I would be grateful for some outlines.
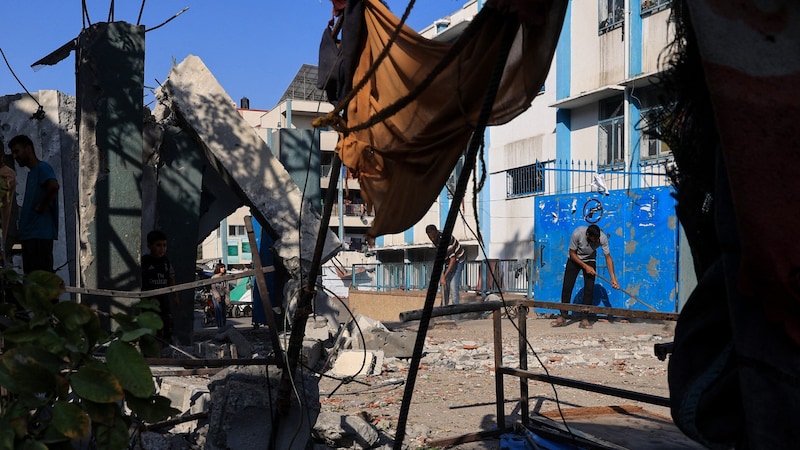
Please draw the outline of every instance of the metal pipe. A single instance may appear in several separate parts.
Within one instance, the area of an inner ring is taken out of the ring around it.
[[[341,160],[336,152],[332,164],[331,174],[325,200],[319,231],[306,285],[301,291],[292,324],[292,330],[286,352],[286,366],[283,370],[278,394],[277,405],[278,411],[284,416],[288,412],[293,378],[298,364],[307,321],[312,309],[313,301],[316,295],[316,280],[320,272],[321,261],[335,197],[336,193],[336,185],[341,166]]]
[[[524,370],[505,367],[497,367],[496,371],[503,374],[564,386],[578,389],[642,402],[666,407],[670,407],[671,403],[669,398],[601,385],[578,380],[547,375],[539,374]]]
[[[655,320],[677,321],[679,314],[653,311],[634,310],[596,306],[527,300],[507,300],[503,301],[488,301],[438,307],[432,308],[431,317],[438,317],[467,312],[492,311],[505,307],[524,306],[538,308],[570,311],[584,313],[596,313],[608,315],[620,318],[635,318]],[[401,321],[421,320],[424,310],[403,311],[398,315]]]

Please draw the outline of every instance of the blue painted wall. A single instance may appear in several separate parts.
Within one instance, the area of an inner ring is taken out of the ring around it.
[[[559,302],[564,269],[567,258],[570,235],[575,227],[589,224],[585,218],[585,211],[599,205],[603,208],[601,217],[596,213],[591,218],[607,234],[616,274],[622,288],[660,312],[676,312],[678,307],[678,251],[679,233],[672,188],[654,188],[613,191],[606,196],[595,193],[544,196],[537,199],[534,228],[536,247],[535,255],[534,296],[536,300]],[[640,310],[651,310],[621,291],[612,289],[608,283],[597,278],[597,282],[608,292],[608,307]],[[598,253],[597,268],[598,274],[605,278],[611,279],[603,257]],[[574,301],[583,285],[580,275],[572,295]],[[600,304],[603,290],[596,289],[595,304]]]

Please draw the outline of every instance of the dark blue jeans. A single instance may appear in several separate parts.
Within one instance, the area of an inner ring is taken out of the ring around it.
[[[593,303],[593,291],[595,280],[595,276],[587,274],[578,263],[574,262],[572,259],[568,259],[565,268],[562,287],[561,302],[567,304],[571,303],[572,292],[577,279],[578,274],[582,272],[584,281],[583,298],[583,304],[591,306]],[[586,261],[586,264],[596,270],[596,261]],[[561,312],[562,317],[567,318],[568,312],[563,310]],[[582,319],[587,318],[586,313],[581,316]]]

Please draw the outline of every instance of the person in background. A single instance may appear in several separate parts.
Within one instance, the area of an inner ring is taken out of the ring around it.
[[[47,162],[39,160],[35,153],[33,143],[27,135],[18,135],[11,139],[8,144],[11,153],[18,164],[29,169],[27,177],[25,193],[18,223],[18,238],[22,247],[23,273],[28,274],[35,270],[42,270],[53,272],[53,241],[57,239],[59,210],[57,196],[60,187],[52,167]]]
[[[221,328],[225,326],[227,321],[227,307],[230,302],[230,291],[228,281],[222,281],[212,284],[211,289],[212,297],[215,308],[215,318],[217,327]],[[214,274],[211,278],[218,278],[224,276],[226,273],[226,266],[222,263],[217,263],[214,270]]]
[[[449,305],[451,293],[454,305],[460,304],[461,273],[466,259],[466,252],[457,240],[452,235],[450,241],[447,247],[445,262],[446,266],[440,282],[443,289],[443,306]],[[426,233],[433,244],[438,247],[441,237],[441,233],[435,225],[430,224],[426,228]]]
[[[2,246],[2,252],[0,252],[0,266],[3,266],[5,261],[10,255],[10,251],[12,243],[9,240],[9,231],[11,224],[12,205],[15,201],[16,183],[16,173],[12,168],[5,164],[5,153],[0,156],[0,225],[2,228],[2,240],[0,240],[0,246]]]
[[[616,278],[613,260],[611,256],[607,237],[596,224],[588,226],[579,226],[572,232],[569,247],[568,258],[564,273],[561,298],[562,303],[570,303],[573,288],[577,279],[578,273],[582,271],[584,280],[583,297],[583,305],[593,305],[593,291],[596,274],[596,264],[597,248],[601,247],[605,256],[606,263],[610,274],[612,287],[619,290],[619,284]],[[567,325],[567,312],[562,310],[559,318],[550,323],[554,328]],[[592,327],[588,319],[588,315],[583,313],[579,327],[588,329]]]
[[[142,291],[158,289],[175,285],[175,273],[166,254],[167,250],[167,236],[163,231],[153,230],[147,234],[147,245],[149,253],[141,256],[141,269]],[[179,304],[179,298],[177,292],[160,294],[153,297],[158,300],[163,325],[162,329],[157,332],[157,336],[170,345],[172,340],[173,321],[171,299],[176,308]]]

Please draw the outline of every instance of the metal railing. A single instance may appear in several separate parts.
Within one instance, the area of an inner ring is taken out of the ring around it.
[[[599,165],[593,161],[566,161],[558,160],[535,163],[540,166],[542,181],[538,191],[530,194],[543,195],[569,194],[591,192],[606,192],[616,190],[622,190],[634,187],[654,187],[669,186],[671,182],[667,173],[670,166],[673,162],[671,157],[642,161],[634,169],[629,171],[620,165]]]
[[[484,294],[503,292],[525,294],[531,299],[533,292],[532,260],[511,260],[489,259],[478,261],[467,261],[462,271],[461,290],[465,292],[472,291]],[[357,264],[353,265],[352,288],[359,290],[384,291],[401,290],[409,291],[427,289],[433,261],[426,262]]]

